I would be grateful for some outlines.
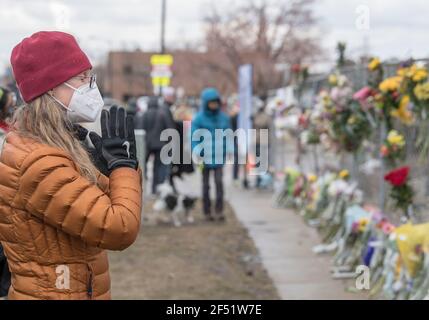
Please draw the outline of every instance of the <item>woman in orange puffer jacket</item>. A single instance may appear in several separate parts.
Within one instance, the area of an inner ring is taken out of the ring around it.
[[[15,112],[0,158],[0,240],[6,255],[12,276],[8,299],[110,299],[110,281],[107,255],[104,249],[123,250],[134,242],[139,231],[141,210],[141,175],[136,158],[135,142],[132,118],[126,115],[123,108],[112,108],[110,112],[102,110],[103,101],[95,83],[95,77],[90,72],[92,66],[71,35],[60,32],[39,32],[25,39],[13,49],[11,62],[16,81],[25,104]],[[102,137],[93,131],[88,135],[106,169],[106,176],[97,170],[84,146],[75,136],[76,123],[94,123],[101,118]]]

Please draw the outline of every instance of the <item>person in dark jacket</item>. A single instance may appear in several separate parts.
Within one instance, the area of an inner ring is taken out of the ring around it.
[[[162,90],[162,99],[163,101],[161,105],[165,113],[169,123],[172,124],[174,123],[175,128],[179,130],[176,126],[175,121],[173,115],[173,111],[175,107],[176,99],[176,93],[174,88],[172,87],[164,87]],[[167,164],[163,166],[163,168],[165,177],[169,179],[170,183],[174,190],[174,183],[172,179],[173,169],[173,165],[171,164]],[[180,135],[180,130],[179,133]]]
[[[211,135],[211,141],[206,141],[203,136],[203,141],[196,141],[192,138],[192,149],[194,150],[201,143],[206,150],[211,144],[211,156],[203,155],[203,208],[205,216],[209,220],[213,220],[217,217],[220,221],[225,219],[223,212],[224,203],[223,202],[223,169],[226,159],[226,153],[231,151],[231,147],[225,139],[215,139],[215,133],[218,129],[222,130],[231,129],[230,117],[225,113],[221,111],[221,97],[217,90],[213,88],[208,88],[203,90],[201,97],[201,109],[194,118],[192,122],[192,136],[200,129],[205,129],[209,131]],[[211,171],[215,176],[216,193],[215,216],[211,212],[211,205],[209,187],[209,180]],[[223,154],[223,158],[219,159],[219,154]]]
[[[166,114],[169,119],[169,121],[174,121],[174,119],[172,109],[175,104],[176,100],[176,97],[174,88],[170,87],[166,87],[162,89],[163,102],[162,106],[165,110]]]
[[[148,104],[148,109],[144,114],[142,120],[142,127],[146,133],[145,137],[146,141],[146,165],[150,157],[152,154],[154,158],[152,188],[152,193],[155,194],[158,185],[164,182],[168,175],[168,165],[161,162],[161,148],[168,142],[164,141],[161,141],[161,134],[164,129],[173,129],[176,127],[174,123],[163,107],[159,107],[158,97],[150,97]]]

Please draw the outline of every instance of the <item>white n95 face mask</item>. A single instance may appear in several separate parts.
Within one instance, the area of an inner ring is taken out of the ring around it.
[[[89,131],[88,133],[92,131],[97,133],[100,137],[102,135],[101,130],[101,113],[102,109],[100,109],[100,111],[97,116],[94,122],[80,122],[76,123],[83,127]]]
[[[60,101],[51,95],[51,97],[67,110],[67,115],[69,119],[72,123],[82,123],[95,122],[99,116],[104,105],[104,102],[98,88],[95,83],[93,88],[91,88],[89,83],[83,85],[78,88],[75,88],[67,83],[63,83],[75,91],[73,94],[68,107],[67,107]]]

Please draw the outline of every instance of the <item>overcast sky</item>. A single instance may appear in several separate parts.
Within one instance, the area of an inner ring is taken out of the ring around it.
[[[93,61],[101,61],[108,49],[134,49],[138,47],[146,50],[159,48],[160,18],[161,0],[0,0],[0,74],[9,61],[10,53],[13,47],[24,37],[41,30],[64,30],[72,33],[78,38],[81,45],[88,53]],[[319,19],[321,43],[326,50],[330,59],[334,58],[335,44],[339,41],[347,41],[350,55],[355,56],[367,51],[384,59],[393,57],[406,58],[410,56],[417,57],[429,57],[429,47],[427,43],[429,26],[429,1],[425,0],[318,0],[314,8],[315,15]],[[202,39],[202,18],[209,4],[214,2],[219,6],[230,7],[232,3],[241,3],[247,0],[168,0],[167,20],[167,46]],[[369,26],[366,19],[367,11],[369,15]]]

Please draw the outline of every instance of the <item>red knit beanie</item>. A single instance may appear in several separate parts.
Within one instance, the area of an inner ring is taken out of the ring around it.
[[[82,72],[93,67],[86,55],[80,48],[75,39],[72,35],[66,33],[54,31],[42,31],[34,34],[30,37],[23,40],[13,49],[11,57],[11,62],[15,78],[22,97],[25,102],[29,102]]]

